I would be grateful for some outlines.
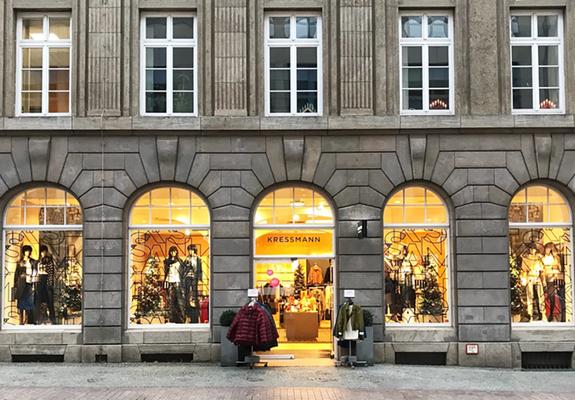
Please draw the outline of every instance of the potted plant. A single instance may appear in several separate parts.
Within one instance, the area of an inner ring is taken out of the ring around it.
[[[365,331],[365,337],[361,340],[357,342],[356,353],[358,361],[366,361],[368,365],[374,365],[374,333],[373,324],[374,316],[371,312],[367,310],[363,310],[363,315]]]
[[[236,315],[236,311],[232,310],[226,310],[221,314],[220,319],[220,323],[221,327],[220,331],[221,341],[221,350],[220,363],[222,367],[231,366],[235,366],[238,358],[238,353],[237,348],[232,342],[227,339],[227,334],[232,323]]]

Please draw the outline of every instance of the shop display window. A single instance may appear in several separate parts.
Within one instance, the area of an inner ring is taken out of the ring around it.
[[[4,250],[2,322],[4,326],[38,325],[81,326],[82,314],[83,252],[82,219],[82,210],[77,200],[67,192],[54,188],[34,188],[21,193],[11,201],[5,211],[4,228]]]
[[[194,193],[188,190],[177,188],[159,188],[150,191],[138,198],[131,211],[129,235],[130,257],[130,312],[129,321],[131,325],[205,324],[209,322],[210,268],[210,222],[209,211],[204,201]]]
[[[385,318],[387,324],[400,324],[449,323],[449,225],[447,208],[439,197],[430,190],[419,187],[411,187],[397,192],[388,202],[384,212],[384,234],[385,304]]]
[[[572,228],[570,207],[560,193],[548,187],[536,185],[523,189],[514,196],[509,209],[509,245],[510,267],[511,304],[512,320],[516,323],[538,323],[540,324],[573,322],[572,271]]]

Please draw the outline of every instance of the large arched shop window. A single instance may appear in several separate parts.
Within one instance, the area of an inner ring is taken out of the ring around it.
[[[533,185],[520,190],[512,200],[509,211],[509,245],[510,263],[511,309],[513,322],[539,324],[573,322],[572,291],[572,223],[570,207],[562,195],[549,187],[541,185]]]
[[[148,191],[137,199],[131,211],[129,226],[130,250],[130,308],[129,323],[133,326],[139,325],[196,324],[209,322],[210,264],[210,243],[209,239],[210,219],[208,207],[202,199],[190,190],[172,187],[165,187]]]
[[[449,220],[447,207],[437,194],[423,187],[409,187],[394,194],[389,200],[384,211],[384,250],[386,323],[395,324],[449,323]]]
[[[259,288],[265,302],[269,304],[275,317],[280,321],[280,309],[287,312],[316,311],[320,314],[320,332],[322,326],[329,326],[333,307],[333,263],[335,256],[334,228],[335,224],[334,214],[327,200],[319,192],[303,187],[288,187],[271,192],[261,200],[256,210],[254,220],[254,254],[255,286]],[[320,333],[317,340],[322,341]]]
[[[82,230],[82,210],[77,200],[70,194],[60,189],[49,187],[42,187],[24,191],[15,197],[5,210],[4,232],[3,302],[2,317],[3,326],[26,325],[43,325],[76,326],[81,325],[82,313],[82,259],[83,253]]]

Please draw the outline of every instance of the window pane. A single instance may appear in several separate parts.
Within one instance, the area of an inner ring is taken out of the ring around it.
[[[312,39],[317,37],[317,18],[313,17],[296,17],[296,38]]]
[[[402,48],[402,54],[403,66],[422,66],[422,48],[420,47],[406,46]]]
[[[131,218],[131,224],[136,225],[146,225],[150,224],[150,209],[147,207],[135,207],[132,209]]]
[[[569,208],[565,205],[550,205],[550,223],[570,223],[570,212]]]
[[[166,108],[166,93],[146,93],[146,112],[151,113],[165,113],[167,109]]]
[[[171,197],[170,190],[169,188],[160,188],[158,189],[152,190],[151,195],[151,200],[152,198],[151,204],[155,206],[165,206],[169,205],[171,201]]]
[[[430,110],[444,110],[449,109],[449,90],[430,90],[429,97],[430,104],[429,106]]]
[[[15,207],[9,207],[8,209],[7,207],[6,218],[5,220],[7,225],[21,225],[24,217],[24,212],[23,208]]]
[[[512,66],[532,66],[532,54],[530,46],[512,46]]]
[[[402,37],[407,38],[418,38],[422,37],[422,18],[419,16],[405,16],[401,18],[402,22]]]
[[[25,223],[28,225],[44,225],[44,211],[45,209],[38,207],[28,207],[26,210],[26,219]]]
[[[269,17],[269,24],[270,38],[275,39],[282,39],[290,37],[290,17]]]
[[[533,109],[533,94],[531,89],[525,90],[527,89],[513,89],[513,109]]]
[[[445,207],[441,206],[428,206],[427,208],[426,223],[431,224],[444,224],[448,222],[447,211]]]
[[[446,38],[449,36],[448,25],[448,17],[444,16],[430,16],[428,19],[428,36],[431,38]]]
[[[297,97],[297,113],[318,113],[317,97],[317,93],[313,92],[298,92]]]
[[[54,188],[46,188],[46,203],[47,205],[56,206],[62,206],[66,205],[65,198],[65,192],[62,190]]]
[[[191,209],[189,208],[172,208],[172,224],[176,225],[179,224],[190,225],[191,223]]]
[[[425,200],[425,190],[423,187],[419,187],[410,187],[405,189],[404,192],[405,199],[404,202],[407,205],[415,205],[424,204]]]
[[[558,46],[538,46],[539,54],[539,64],[542,65],[559,66],[558,50]]]
[[[403,110],[423,110],[423,92],[420,90],[403,90]]]
[[[560,107],[559,93],[559,89],[540,89],[540,109],[555,109]]]
[[[317,68],[317,48],[297,48],[297,68]]]
[[[173,113],[194,113],[194,92],[175,92],[173,95]]]
[[[293,211],[292,207],[276,207],[274,211],[274,224],[292,224],[293,222]]]
[[[549,203],[554,204],[564,204],[566,203],[565,200],[562,195],[557,192],[554,190],[550,189],[548,193],[549,197]]]
[[[270,70],[270,90],[290,90],[290,70]],[[299,72],[298,75],[299,77]]]
[[[173,90],[194,90],[194,70],[173,70]]]
[[[166,90],[167,85],[166,82],[166,70],[146,70],[146,90]]]
[[[26,18],[22,20],[22,39],[42,40],[44,39],[43,26],[43,18]]]
[[[317,90],[317,70],[298,70],[297,75],[297,90]],[[289,84],[287,88],[289,90]]]
[[[194,68],[194,48],[173,48],[173,68]]]
[[[511,33],[512,37],[531,37],[531,16],[511,16]]]
[[[403,88],[422,88],[423,83],[422,82],[422,68],[403,68]]]
[[[147,17],[146,20],[146,38],[151,39],[165,39],[167,36],[167,18]]]
[[[537,16],[538,32],[538,37],[558,37],[558,15],[551,15],[549,16]]]
[[[170,209],[167,207],[156,207],[152,208],[152,218],[151,223],[154,224],[161,224],[166,225],[171,223],[169,217],[170,213]]]
[[[559,67],[541,67],[539,70],[539,83],[540,87],[559,87]]]
[[[290,48],[278,48],[272,47],[274,48],[270,48],[270,68],[290,68]]]
[[[22,90],[29,91],[27,90],[42,91],[42,71],[34,70],[26,70],[22,72]]]
[[[425,210],[423,206],[406,206],[404,211],[405,213],[405,222],[411,224],[421,224],[425,223],[425,218],[424,214]]]
[[[514,67],[512,70],[513,87],[532,87],[532,68],[520,68]]]
[[[429,86],[432,88],[449,88],[449,68],[429,68]]]
[[[25,68],[42,68],[42,49],[34,48],[33,49],[29,48],[23,48],[22,51],[22,66]]]
[[[34,93],[26,92],[22,92],[22,113],[42,113],[42,98],[41,93],[33,92]]]
[[[65,40],[70,39],[70,18],[57,18],[51,17],[49,20],[49,36],[50,40]]]
[[[49,75],[49,90],[69,90],[69,70],[50,70]]]
[[[270,113],[290,113],[290,93],[280,92],[271,92],[270,95]]]
[[[146,67],[151,68],[166,68],[166,48],[146,48]]]
[[[441,47],[429,47],[429,66],[449,66],[448,46],[443,46]]]
[[[384,212],[384,224],[399,224],[403,223],[403,207],[401,206],[386,206]]]
[[[69,92],[49,92],[49,113],[65,113],[69,112]]]
[[[173,39],[194,39],[194,18],[190,17],[173,17]]]
[[[49,51],[50,68],[69,68],[70,64],[70,50],[66,48],[50,48]]]
[[[32,189],[27,191],[26,194],[26,205],[27,207],[34,206],[42,206],[46,205],[46,195],[45,188],[35,188],[37,189]]]

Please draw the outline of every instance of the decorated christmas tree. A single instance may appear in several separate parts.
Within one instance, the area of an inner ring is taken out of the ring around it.
[[[512,255],[510,257],[510,277],[511,299],[511,312],[513,316],[517,315],[521,317],[525,314],[525,309],[523,300],[524,292],[524,288],[521,283],[521,266],[520,262],[516,256]]]
[[[299,265],[294,273],[294,293],[296,298],[300,298],[301,291],[305,289],[305,275],[301,265],[297,264]]]
[[[442,293],[438,283],[438,277],[436,269],[434,267],[430,267],[426,274],[426,283],[422,290],[419,307],[419,314],[426,315],[441,316],[444,312]]]
[[[135,317],[138,319],[148,317],[153,317],[158,315],[161,309],[161,303],[162,295],[161,286],[159,282],[159,276],[157,262],[154,258],[149,258],[144,269],[143,280],[137,288],[137,307],[135,313]]]

